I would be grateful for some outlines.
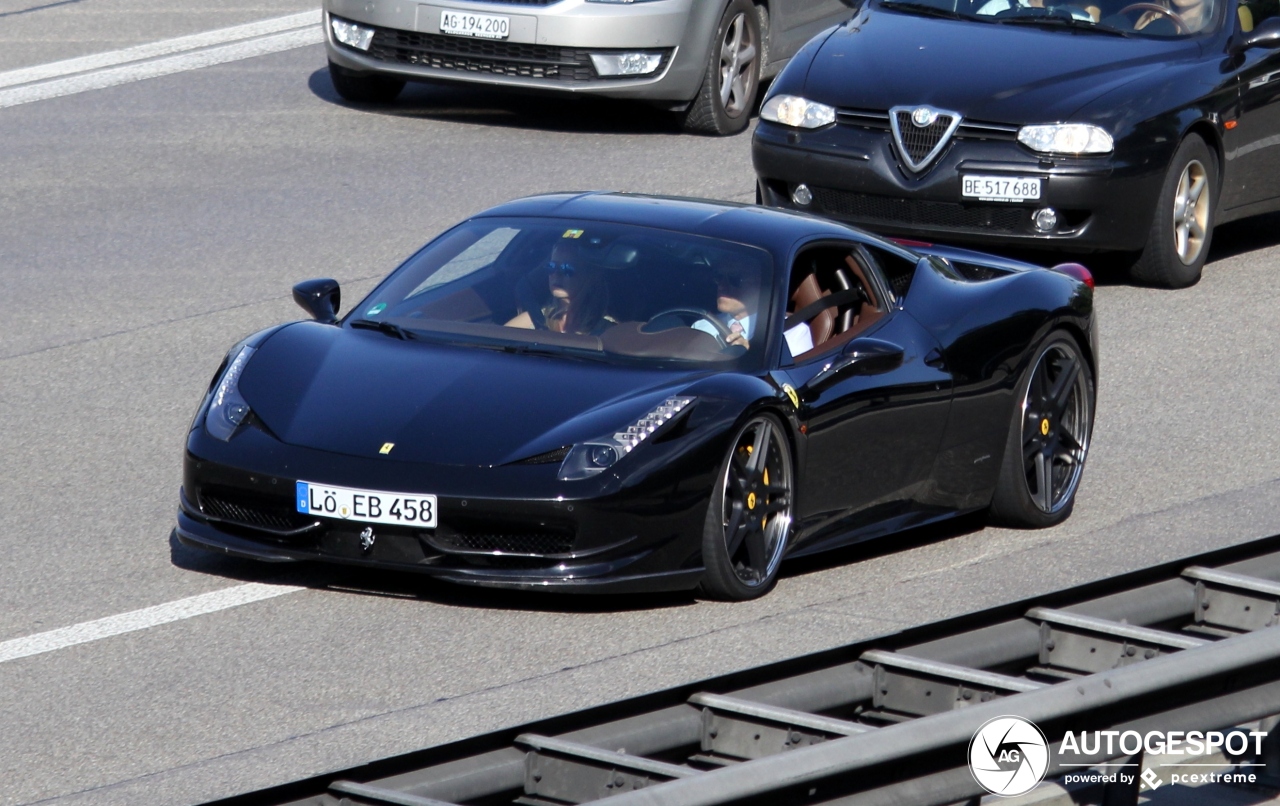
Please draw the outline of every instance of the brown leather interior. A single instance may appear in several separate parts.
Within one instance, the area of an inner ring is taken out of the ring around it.
[[[846,255],[843,260],[867,299],[851,309],[840,311],[835,307],[825,309],[809,322],[814,348],[794,357],[799,362],[839,348],[866,330],[883,316],[884,312],[866,271],[855,255]],[[796,287],[791,299],[790,311],[795,312],[833,292],[822,288],[816,273],[811,271]],[[843,285],[847,284],[844,268],[839,268],[833,276]]]
[[[817,278],[814,274],[809,274],[797,287],[791,298],[792,306],[791,310],[799,310],[832,293],[821,288]],[[833,307],[824,310],[812,319],[809,323],[813,344],[817,346],[829,339],[833,335],[838,312]]]

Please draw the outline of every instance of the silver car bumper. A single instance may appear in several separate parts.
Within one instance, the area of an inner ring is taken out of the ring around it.
[[[420,3],[399,0],[324,0],[327,53],[331,61],[350,70],[393,75],[407,80],[467,82],[523,88],[678,102],[691,100],[701,85],[718,15],[705,0],[664,0],[632,4],[591,3],[584,0],[560,0],[543,5],[508,2],[470,2],[466,0]],[[510,17],[510,37],[500,41],[440,34],[441,8]],[[663,51],[662,65],[652,74],[636,77],[600,77],[591,65],[589,53],[620,50]],[[332,15],[377,28],[372,46],[365,52],[336,42],[328,19]]]

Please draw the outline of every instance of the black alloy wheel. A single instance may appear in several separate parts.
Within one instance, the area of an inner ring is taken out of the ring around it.
[[[342,98],[352,103],[369,104],[385,104],[394,101],[405,87],[405,81],[381,75],[358,73],[329,61],[329,71],[334,88]]]
[[[700,90],[685,114],[684,127],[689,132],[718,135],[736,134],[746,129],[755,106],[759,84],[763,47],[760,13],[750,0],[732,0],[723,14],[709,55],[707,68]]]
[[[1041,528],[1061,522],[1070,514],[1082,475],[1090,442],[1095,402],[1095,394],[1092,370],[1072,337],[1058,331],[1044,342],[1019,386],[1019,401],[1014,410],[1005,453],[990,513],[994,521],[1014,528]]]
[[[754,417],[738,432],[723,465],[717,488],[713,493],[704,528],[703,553],[706,572],[701,586],[703,593],[715,599],[742,600],[758,597],[770,590],[777,577],[792,526],[793,472],[790,444],[782,425],[774,416],[763,414]]]
[[[1171,162],[1162,188],[1150,233],[1144,250],[1130,272],[1132,278],[1141,284],[1167,288],[1180,288],[1195,284],[1200,278],[1210,247],[1218,188],[1216,156],[1200,136],[1191,133],[1181,144]]]

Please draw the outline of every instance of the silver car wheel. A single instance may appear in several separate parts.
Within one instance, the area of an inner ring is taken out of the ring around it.
[[[1205,192],[1208,184],[1207,172],[1203,164],[1197,160],[1192,160],[1184,168],[1176,189],[1173,207],[1174,236],[1176,253],[1183,264],[1190,265],[1198,259],[1204,247],[1209,215],[1209,194]]]

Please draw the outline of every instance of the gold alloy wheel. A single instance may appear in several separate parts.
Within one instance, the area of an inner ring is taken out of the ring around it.
[[[1206,168],[1199,160],[1192,160],[1185,167],[1179,180],[1174,198],[1173,213],[1175,248],[1179,258],[1184,265],[1191,265],[1198,259],[1204,247],[1208,223],[1210,194],[1206,193],[1208,181]]]

